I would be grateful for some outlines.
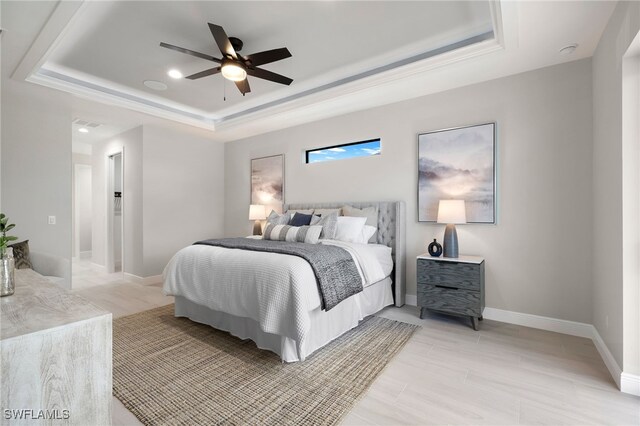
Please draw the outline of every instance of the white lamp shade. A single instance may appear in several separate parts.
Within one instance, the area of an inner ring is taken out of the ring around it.
[[[261,205],[250,205],[249,220],[262,220],[266,219],[266,213],[265,206]]]
[[[439,205],[437,219],[437,223],[452,224],[462,224],[466,223],[466,213],[465,204],[464,200],[440,200]]]

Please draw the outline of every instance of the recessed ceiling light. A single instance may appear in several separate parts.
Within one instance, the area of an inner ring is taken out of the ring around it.
[[[562,55],[569,55],[573,53],[574,53],[578,46],[579,45],[574,43],[566,46],[560,49],[559,52]]]
[[[179,70],[175,69],[170,69],[167,74],[172,78],[175,79],[179,79],[183,77],[183,75]]]
[[[166,84],[159,81],[151,80],[145,80],[143,83],[145,86],[151,89],[161,91],[167,90],[168,86]]]
[[[77,130],[81,133],[87,133],[90,131],[86,128],[82,127]]]

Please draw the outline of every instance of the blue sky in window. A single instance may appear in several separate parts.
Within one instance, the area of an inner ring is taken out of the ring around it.
[[[308,163],[314,163],[327,161],[338,160],[366,156],[379,155],[381,150],[381,140],[374,140],[376,141],[365,142],[353,145],[309,151],[308,156]]]

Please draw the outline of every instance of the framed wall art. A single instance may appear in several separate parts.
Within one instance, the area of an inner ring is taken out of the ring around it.
[[[264,205],[267,216],[272,210],[281,213],[284,200],[284,154],[273,156],[251,159],[251,197],[250,204],[257,204]]]
[[[436,222],[439,200],[460,199],[465,200],[467,223],[496,223],[496,122],[442,130],[418,134],[418,221],[423,222]]]

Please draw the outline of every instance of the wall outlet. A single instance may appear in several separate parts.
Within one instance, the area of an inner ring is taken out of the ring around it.
[[[48,224],[51,225],[55,225],[56,223],[56,216],[48,216]]]

